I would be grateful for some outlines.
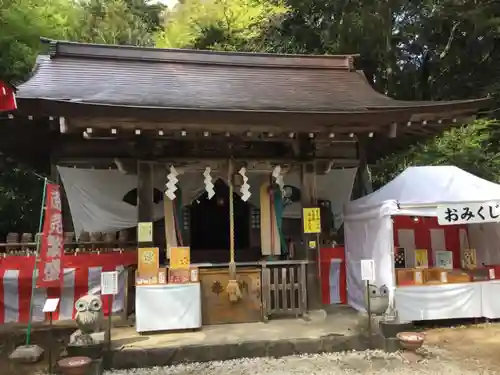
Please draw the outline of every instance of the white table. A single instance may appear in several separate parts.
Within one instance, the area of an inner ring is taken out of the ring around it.
[[[136,332],[166,331],[171,330],[192,329],[201,328],[202,324],[201,309],[201,291],[199,283],[192,283],[188,284],[173,284],[151,285],[136,286]]]
[[[482,282],[481,296],[482,300],[482,317],[490,319],[496,319],[500,318],[500,280],[493,280],[486,282]]]
[[[395,293],[395,305],[400,319],[412,321],[449,319],[460,318],[478,318],[483,316],[482,301],[482,287],[483,282],[472,282],[470,283],[463,283],[417,286],[397,287]]]

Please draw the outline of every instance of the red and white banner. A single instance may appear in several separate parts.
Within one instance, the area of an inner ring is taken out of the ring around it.
[[[60,261],[64,251],[64,244],[62,218],[62,208],[60,190],[59,185],[53,184],[47,184],[46,189],[46,199],[44,220],[40,251],[40,263],[38,269],[38,275],[37,286],[47,288],[59,286],[63,278],[63,269]]]
[[[17,105],[15,95],[14,89],[9,85],[8,84],[1,81],[0,82],[0,112],[4,112],[13,111],[17,109]]]
[[[320,248],[320,265],[321,281],[322,303],[326,305],[335,304],[347,304],[346,274],[345,251],[344,246],[338,246],[333,248]]]
[[[63,281],[55,287],[47,289],[38,287],[34,292],[34,300],[33,321],[41,321],[45,319],[42,309],[46,298],[60,298],[59,309],[54,313],[53,320],[73,320],[75,315],[74,303],[81,297],[87,294],[100,295],[100,280],[101,272],[119,270],[119,294],[113,297],[112,306],[113,314],[124,310],[125,303],[126,273],[122,271],[127,266],[137,264],[137,251],[125,251],[121,253],[119,252],[96,254],[62,255]],[[4,259],[0,258],[0,323],[28,323],[33,270],[35,263],[35,257],[10,256]],[[103,306],[106,316],[109,310],[108,298],[103,298]]]

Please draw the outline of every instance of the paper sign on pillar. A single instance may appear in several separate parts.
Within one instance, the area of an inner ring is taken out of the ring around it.
[[[169,283],[174,284],[180,284],[194,282],[198,282],[198,269],[190,265],[190,247],[171,247],[170,252]]]

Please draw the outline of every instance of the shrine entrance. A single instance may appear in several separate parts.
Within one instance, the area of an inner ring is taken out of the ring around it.
[[[228,262],[230,245],[229,236],[229,187],[221,180],[217,180],[214,185],[215,195],[212,199],[208,199],[208,194],[205,192],[193,201],[190,207],[190,245],[192,253],[192,258],[199,258],[201,262],[205,258],[214,260],[214,256],[224,262]],[[235,192],[233,195],[234,206],[235,238],[235,250],[243,250],[250,248],[250,205],[242,200]]]

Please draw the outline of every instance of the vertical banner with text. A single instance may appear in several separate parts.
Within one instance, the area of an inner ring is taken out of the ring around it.
[[[62,281],[63,271],[61,260],[64,250],[62,216],[62,210],[60,190],[59,185],[53,184],[47,184],[46,202],[42,236],[40,240],[41,241],[40,252],[40,261],[38,269],[37,287],[54,287],[59,286]]]

